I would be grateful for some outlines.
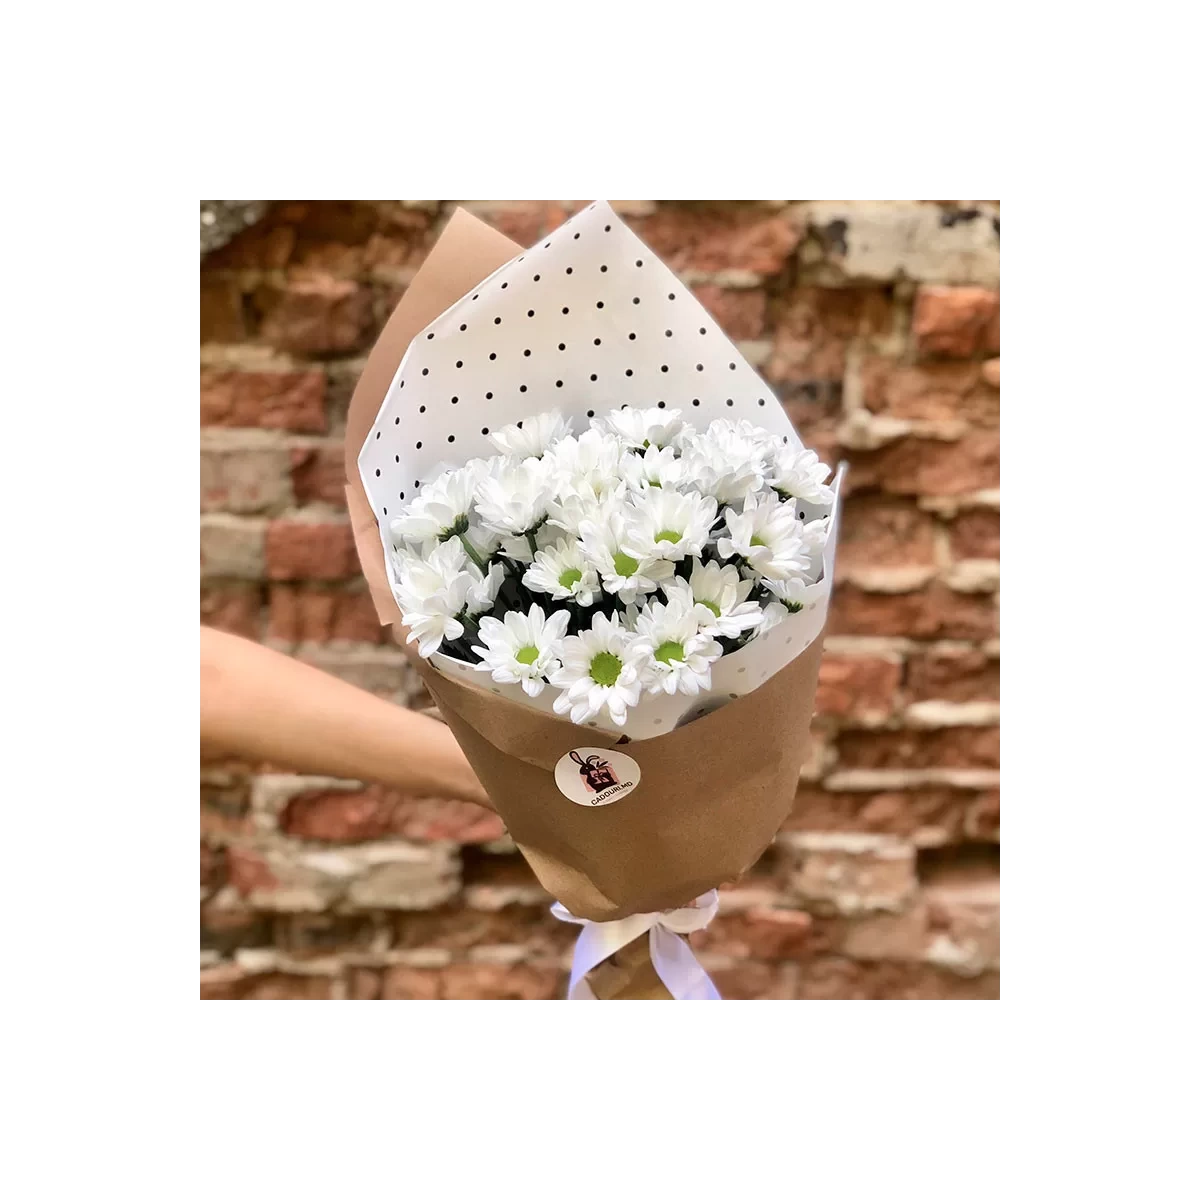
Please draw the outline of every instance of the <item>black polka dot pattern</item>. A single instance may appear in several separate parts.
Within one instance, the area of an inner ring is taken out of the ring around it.
[[[559,408],[581,433],[594,414],[622,404],[684,409],[698,428],[716,417],[746,418],[784,437],[789,424],[755,372],[699,303],[602,203],[580,211],[553,234],[515,258],[416,335],[360,455],[361,472],[375,513],[396,513],[402,490],[412,497],[420,476],[440,467],[495,453],[488,435],[498,427],[550,408]],[[715,378],[725,383],[715,395],[709,386]],[[511,331],[518,321],[519,342]]]

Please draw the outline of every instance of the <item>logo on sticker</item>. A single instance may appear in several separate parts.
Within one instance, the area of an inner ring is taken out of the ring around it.
[[[594,807],[610,804],[630,793],[640,781],[640,769],[635,761],[627,755],[599,748],[581,747],[560,758],[555,769],[555,780],[560,791],[569,799],[578,804]]]

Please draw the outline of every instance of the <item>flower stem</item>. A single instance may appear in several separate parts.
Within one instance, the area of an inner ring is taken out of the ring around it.
[[[459,539],[465,551],[482,573],[487,576],[487,567],[479,553],[464,534],[459,534]]]
[[[479,631],[479,624],[476,619],[463,611],[458,618],[469,634],[474,637],[478,637]]]
[[[536,556],[538,549],[535,533],[531,530],[528,530],[524,535],[528,543],[532,555]]]

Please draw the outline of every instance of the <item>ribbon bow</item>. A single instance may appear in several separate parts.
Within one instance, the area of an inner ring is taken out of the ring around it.
[[[555,903],[550,910],[558,920],[583,926],[574,950],[568,994],[568,1000],[592,1000],[597,999],[586,979],[588,972],[622,948],[649,931],[651,961],[660,979],[675,1000],[720,1000],[720,995],[681,935],[705,929],[716,914],[719,902],[715,888],[701,896],[689,907],[630,916],[618,921],[596,922],[574,916],[560,903]]]

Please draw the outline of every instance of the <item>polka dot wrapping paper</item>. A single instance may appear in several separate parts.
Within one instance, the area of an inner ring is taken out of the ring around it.
[[[678,409],[698,429],[717,418],[744,419],[790,441],[798,438],[777,398],[692,294],[603,202],[595,202],[472,288],[411,341],[358,457],[359,473],[386,547],[390,551],[389,516],[445,469],[496,453],[488,432],[541,412],[558,408],[581,433],[592,418],[624,405]],[[815,603],[714,664],[711,692],[698,696],[645,696],[619,730],[603,716],[588,724],[638,740],[652,738],[713,711],[762,685],[816,640],[825,624],[837,537],[836,511],[825,552],[822,586]],[[438,652],[430,661],[444,674],[544,713],[552,713],[553,690],[531,699],[516,685],[501,685],[462,662]],[[807,517],[829,515],[830,507],[812,506]],[[395,584],[391,552],[384,552],[390,582]],[[841,472],[834,481],[836,509]]]

